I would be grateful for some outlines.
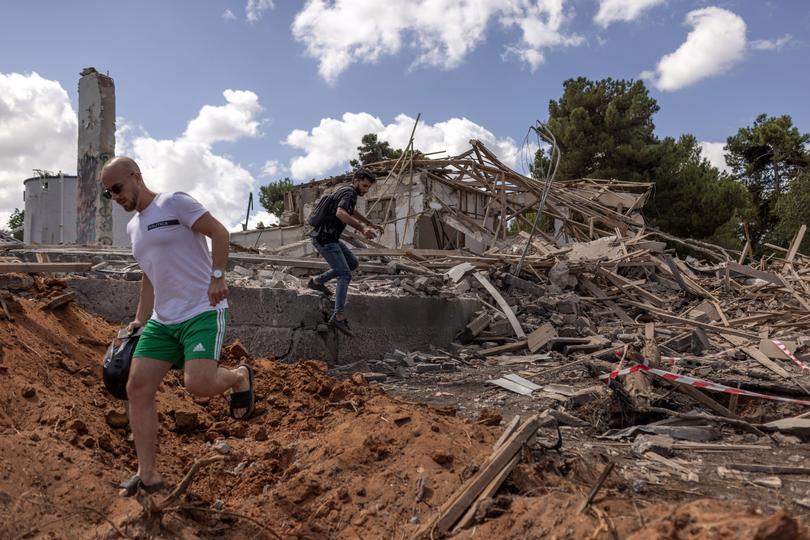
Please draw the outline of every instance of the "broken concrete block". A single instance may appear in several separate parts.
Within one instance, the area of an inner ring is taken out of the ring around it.
[[[765,426],[771,428],[776,429],[782,434],[795,436],[806,441],[810,439],[810,418],[786,418],[767,423]]]
[[[243,267],[239,265],[235,265],[232,271],[244,277],[250,277],[253,275],[253,271],[247,268]]]
[[[674,441],[671,437],[660,435],[639,435],[635,440],[631,447],[631,452],[638,457],[643,457],[645,453],[650,451],[663,456],[668,457],[673,454],[673,445]]]
[[[571,297],[558,301],[555,306],[556,311],[563,314],[568,314],[577,315],[579,310],[578,306],[579,302],[578,298]]]
[[[383,373],[375,372],[366,372],[362,374],[367,383],[383,382],[387,379],[387,375]]]
[[[416,373],[424,373],[437,372],[442,371],[442,364],[424,364],[420,363],[415,365]]]
[[[548,275],[549,280],[552,286],[549,292],[559,291],[560,292],[568,288],[574,288],[577,284],[577,278],[569,273],[568,265],[562,261],[558,262],[549,270]]]
[[[30,289],[34,286],[34,280],[29,274],[0,274],[0,289],[6,289],[14,291],[18,291]]]

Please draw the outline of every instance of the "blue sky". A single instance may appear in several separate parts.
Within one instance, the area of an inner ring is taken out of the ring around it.
[[[654,117],[659,137],[691,133],[705,143],[720,143],[761,113],[790,115],[803,132],[810,131],[810,46],[810,4],[805,0],[764,1],[634,0],[484,0],[472,4],[463,0],[319,0],[313,2],[246,0],[132,2],[4,0],[0,20],[0,217],[22,203],[22,181],[34,167],[75,171],[75,126],[68,117],[76,112],[78,72],[87,65],[110,73],[116,84],[120,150],[134,155],[157,188],[189,190],[232,224],[239,220],[249,193],[268,180],[289,175],[300,180],[344,171],[362,132],[375,131],[395,145],[403,145],[417,112],[425,123],[417,129],[416,147],[458,153],[470,137],[481,138],[513,164],[529,124],[546,117],[548,101],[560,97],[564,80],[573,77],[644,78],[662,110]],[[721,144],[706,147],[717,161]]]

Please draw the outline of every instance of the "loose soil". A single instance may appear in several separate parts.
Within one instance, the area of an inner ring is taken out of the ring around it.
[[[410,538],[492,452],[492,445],[503,429],[497,423],[498,410],[471,417],[458,416],[456,406],[439,407],[390,396],[357,375],[341,381],[327,375],[327,365],[312,360],[286,365],[266,359],[253,359],[238,342],[228,345],[223,363],[229,367],[248,360],[255,367],[258,408],[250,422],[238,422],[228,418],[226,398],[195,399],[184,390],[181,373],[171,372],[159,392],[159,467],[169,485],[177,484],[195,460],[213,455],[226,443],[229,460],[205,467],[194,477],[178,511],[164,517],[160,538]],[[132,474],[137,465],[122,403],[107,394],[101,381],[101,359],[117,328],[71,304],[49,311],[40,309],[44,301],[63,292],[61,282],[38,278],[34,288],[22,296],[5,295],[13,322],[0,315],[0,538],[112,538],[145,536],[139,500],[118,498],[116,484]],[[613,473],[591,508],[580,514],[578,508],[604,465],[564,433],[560,452],[542,449],[556,438],[556,429],[542,429],[536,443],[524,450],[524,459],[493,501],[481,510],[482,523],[461,533],[459,538],[619,538],[652,539],[755,538],[762,540],[810,538],[802,520],[770,506],[768,498],[737,501],[701,498],[694,493],[660,489],[637,495],[622,474]],[[418,484],[427,486],[417,503]]]

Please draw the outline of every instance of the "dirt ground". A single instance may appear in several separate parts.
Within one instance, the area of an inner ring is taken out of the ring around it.
[[[314,360],[288,365],[251,357],[237,342],[228,346],[224,364],[234,366],[247,359],[256,369],[258,412],[248,423],[230,420],[225,398],[195,399],[184,390],[180,373],[171,373],[159,393],[159,467],[170,486],[179,482],[194,461],[224,451],[228,460],[200,469],[175,510],[163,516],[157,538],[410,538],[492,452],[492,445],[503,429],[497,417],[540,412],[547,404],[534,400],[511,403],[497,391],[467,384],[476,398],[455,389],[462,381],[439,387],[434,376],[407,383],[427,389],[422,396],[403,387],[394,395],[355,376],[341,381],[328,376],[325,365]],[[123,403],[107,395],[101,380],[101,360],[116,328],[70,304],[51,311],[41,310],[42,300],[62,293],[60,282],[38,279],[32,294],[5,298],[14,321],[0,317],[0,538],[111,538],[148,536],[141,501],[118,498],[116,484],[132,474],[136,462]],[[457,535],[461,538],[578,538],[688,539],[753,538],[763,540],[810,538],[803,509],[791,501],[807,497],[808,484],[800,477],[775,490],[739,482],[719,482],[712,469],[724,460],[740,459],[740,454],[704,453],[689,458],[701,460],[700,482],[687,482],[675,474],[638,470],[623,443],[594,442],[586,428],[564,428],[560,450],[545,450],[557,437],[556,429],[543,428],[495,499],[483,509],[480,524]],[[767,460],[789,463],[806,459],[807,445],[794,445],[745,455],[746,461]],[[580,513],[578,508],[608,459],[618,464],[590,509]],[[424,404],[441,391],[454,394],[452,400]],[[740,443],[758,442],[739,435]],[[426,487],[417,503],[420,483]]]

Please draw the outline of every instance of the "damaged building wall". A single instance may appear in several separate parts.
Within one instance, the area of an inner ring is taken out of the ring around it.
[[[115,155],[115,92],[113,79],[97,72],[94,67],[83,69],[79,83],[78,138],[78,186],[76,192],[76,242],[82,244],[92,244],[113,245],[113,224],[112,201],[103,197],[98,180],[98,175],[105,162]]]
[[[486,229],[494,229],[501,217],[499,204],[489,201],[488,196],[471,188],[463,189],[432,180],[426,172],[414,172],[382,178],[373,185],[365,197],[358,198],[357,209],[375,223],[384,225],[384,233],[373,241],[386,247],[395,248],[444,249],[467,248],[479,254],[494,243],[494,236]],[[232,233],[230,241],[243,247],[268,249],[280,253],[303,255],[313,251],[306,241],[307,228],[304,223],[321,197],[345,184],[347,177],[331,179],[299,185],[285,195],[285,209],[280,226]],[[461,218],[445,217],[447,209],[465,216]]]

